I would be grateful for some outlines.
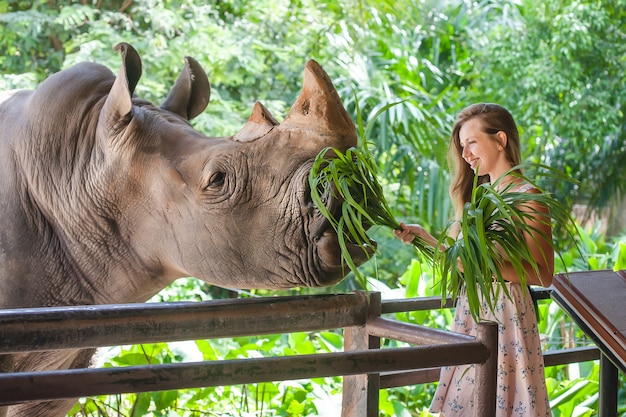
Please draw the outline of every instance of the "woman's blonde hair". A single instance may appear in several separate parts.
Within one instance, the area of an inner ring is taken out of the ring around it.
[[[489,135],[492,140],[497,140],[496,134],[501,131],[505,133],[507,137],[506,145],[504,149],[506,157],[513,167],[520,165],[521,161],[521,154],[519,134],[514,118],[507,109],[497,104],[489,103],[478,103],[469,106],[462,110],[458,115],[451,134],[448,152],[448,158],[452,175],[452,180],[449,193],[455,208],[455,217],[458,221],[465,203],[470,201],[474,179],[474,172],[462,157],[462,149],[459,134],[461,127],[468,121],[474,119],[480,119],[483,132]],[[488,181],[487,176],[477,178],[479,184]]]

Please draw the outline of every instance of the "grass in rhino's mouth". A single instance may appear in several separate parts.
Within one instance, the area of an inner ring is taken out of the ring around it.
[[[366,149],[349,148],[345,153],[329,146],[318,153],[309,175],[309,184],[311,192],[311,199],[336,232],[343,262],[356,274],[357,278],[362,279],[353,260],[354,246],[361,247],[368,260],[375,251],[375,244],[367,234],[367,230],[374,225],[385,226],[395,230],[400,228],[400,224],[394,217],[384,195],[383,190],[377,178],[378,168],[370,154]],[[433,259],[433,248],[417,237],[412,244],[429,259]]]

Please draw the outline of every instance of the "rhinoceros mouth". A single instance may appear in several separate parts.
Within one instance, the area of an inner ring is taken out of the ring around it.
[[[343,258],[337,234],[332,228],[325,231],[322,235],[315,239],[317,254],[317,267],[318,271],[313,280],[309,285],[314,286],[325,286],[334,284],[342,279],[350,272],[350,268]],[[376,251],[376,242],[372,240],[368,243],[362,244],[346,243],[345,247],[354,265],[358,266],[364,263],[372,257]]]
[[[313,217],[315,221],[311,229],[311,237],[316,246],[319,273],[317,285],[327,285],[343,278],[350,270],[343,257],[337,231],[333,226],[328,218],[324,216],[318,208],[314,207]],[[347,254],[356,266],[363,264],[376,253],[377,244],[374,240],[368,237],[366,242],[353,242],[345,235],[344,244]],[[322,195],[325,207],[334,219],[339,219],[341,215],[343,200],[335,196],[332,190],[325,190]],[[363,227],[366,231],[371,226],[363,223]]]
[[[368,242],[359,244],[346,242],[346,248],[350,257],[354,262],[358,266],[370,259],[374,254],[378,245],[371,237]],[[337,240],[337,246],[339,249],[339,245],[337,233],[333,230],[328,230],[322,234],[320,240]]]

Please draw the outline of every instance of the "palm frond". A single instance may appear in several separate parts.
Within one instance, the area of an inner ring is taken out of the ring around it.
[[[532,272],[539,275],[539,262],[547,259],[547,254],[542,254],[543,259],[536,259],[529,247],[526,236],[530,236],[538,246],[540,241],[548,242],[552,251],[561,257],[551,236],[547,236],[541,228],[534,226],[532,222],[552,226],[553,222],[563,225],[575,242],[578,231],[567,207],[520,172],[520,167],[514,167],[492,184],[475,184],[470,202],[465,204],[460,222],[460,234],[456,239],[449,236],[451,223],[440,237],[434,260],[441,276],[441,294],[443,299],[448,296],[457,297],[464,284],[468,300],[470,312],[475,319],[479,318],[484,305],[494,312],[496,300],[502,292],[510,298],[502,272],[502,268],[505,261],[510,263],[520,280],[520,284],[525,288],[527,274],[526,266],[530,266]],[[499,181],[506,176],[517,176],[519,180],[531,184],[540,193],[516,192],[512,185],[499,192],[496,188]],[[537,164],[527,165],[535,169],[535,176],[547,176],[564,181],[575,182],[573,179],[549,167]],[[548,208],[548,213],[534,208],[538,206]]]
[[[378,167],[375,163],[366,142],[361,147],[349,149],[344,153],[335,148],[326,148],[319,152],[313,164],[309,177],[312,201],[329,221],[337,233],[343,263],[349,266],[358,278],[362,278],[348,251],[348,244],[361,246],[367,255],[371,240],[367,234],[367,229],[374,225],[388,227],[396,231],[401,226],[395,218],[385,197],[383,189],[378,179]],[[340,218],[336,218],[324,204],[324,193],[331,193],[330,198],[342,201]],[[419,252],[432,260],[434,249],[421,239],[417,237],[412,243]]]

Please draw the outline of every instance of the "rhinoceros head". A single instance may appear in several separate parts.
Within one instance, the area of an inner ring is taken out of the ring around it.
[[[256,103],[245,126],[232,137],[206,137],[190,127],[187,121],[203,111],[209,100],[209,83],[205,73],[195,60],[187,57],[185,67],[164,103],[158,108],[133,96],[133,91],[141,74],[141,62],[136,52],[129,45],[121,44],[123,63],[99,116],[97,136],[102,149],[98,185],[100,217],[106,217],[115,245],[123,245],[133,264],[121,269],[129,276],[136,270],[150,271],[151,282],[166,283],[178,277],[192,276],[220,286],[239,288],[275,288],[331,285],[342,279],[349,270],[342,262],[336,234],[311,201],[308,177],[314,158],[326,146],[344,150],[357,145],[355,128],[327,74],[316,62],[310,61],[305,65],[302,91],[283,122],[279,123],[262,104]],[[361,264],[367,257],[362,247],[353,247],[354,260]]]

